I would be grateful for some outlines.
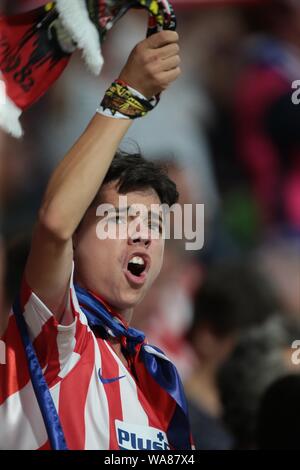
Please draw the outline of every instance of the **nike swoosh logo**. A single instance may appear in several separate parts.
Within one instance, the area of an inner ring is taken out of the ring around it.
[[[119,377],[111,378],[104,378],[101,374],[101,368],[99,368],[98,372],[99,378],[102,384],[110,384],[115,382],[125,377],[125,375]]]

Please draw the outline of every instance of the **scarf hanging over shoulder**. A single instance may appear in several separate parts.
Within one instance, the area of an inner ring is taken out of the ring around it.
[[[81,309],[86,316],[91,329],[98,332],[103,339],[111,337],[119,338],[127,355],[134,357],[137,353],[146,373],[155,385],[155,394],[158,404],[160,394],[167,394],[168,399],[174,402],[174,412],[166,433],[172,450],[187,450],[192,448],[186,399],[181,381],[176,368],[158,348],[146,344],[144,335],[141,331],[125,326],[119,318],[112,315],[106,305],[100,299],[84,289],[76,286],[76,293]],[[68,450],[64,434],[57,411],[30,338],[26,323],[24,319],[19,300],[17,300],[13,308],[16,320],[26,354],[32,384],[43,418],[52,450]]]

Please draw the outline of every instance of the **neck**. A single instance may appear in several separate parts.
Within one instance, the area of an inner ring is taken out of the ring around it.
[[[106,301],[106,300],[101,294],[93,292],[86,287],[78,280],[74,282],[80,287],[86,290],[87,291],[100,301],[106,308],[111,315],[117,317],[128,327],[132,319],[133,313],[133,308],[121,309],[118,308],[114,306],[110,303]]]
[[[111,314],[111,315],[116,317],[123,321],[127,327],[128,327],[132,319],[133,313],[133,308],[121,309],[121,310],[107,302],[100,294],[96,294],[92,292],[91,292],[94,296],[100,300]]]
[[[94,294],[96,293],[90,292],[100,301],[107,309],[112,315],[117,317],[124,322],[126,326],[130,326],[129,325],[132,319],[133,313],[133,308],[121,309],[118,308],[109,303],[99,294]]]
[[[132,320],[133,314],[133,308],[128,308],[130,309],[125,309],[121,311],[119,311],[118,316],[129,326]]]

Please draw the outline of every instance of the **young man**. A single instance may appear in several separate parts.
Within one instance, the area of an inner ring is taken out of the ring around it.
[[[100,218],[96,208],[105,203],[118,208],[120,195],[127,195],[127,206],[106,219],[108,226],[116,225],[118,234],[127,217],[133,223],[135,218],[126,212],[134,204],[142,204],[150,211],[152,204],[173,204],[177,197],[176,187],[161,170],[139,157],[119,154],[113,159],[120,142],[131,124],[131,118],[142,116],[153,107],[153,98],[165,89],[180,75],[178,37],[176,32],[162,31],[139,43],[132,52],[117,82],[110,87],[98,111],[83,134],[55,171],[47,188],[33,236],[31,250],[26,267],[20,300],[16,303],[3,339],[7,349],[6,366],[0,366],[0,447],[14,449],[191,449],[185,397],[175,368],[160,351],[146,344],[142,333],[128,327],[135,305],[139,303],[160,271],[163,259],[164,240],[158,236],[161,222],[148,217],[143,219],[135,230],[130,231],[130,222],[125,237],[99,239],[97,229]]]

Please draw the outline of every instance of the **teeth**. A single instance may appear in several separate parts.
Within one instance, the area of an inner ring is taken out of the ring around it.
[[[144,265],[145,264],[143,258],[139,256],[134,256],[136,257],[131,258],[129,262],[132,263],[140,265]]]

